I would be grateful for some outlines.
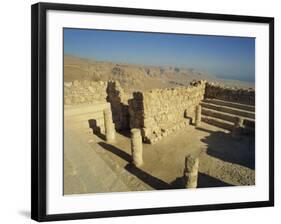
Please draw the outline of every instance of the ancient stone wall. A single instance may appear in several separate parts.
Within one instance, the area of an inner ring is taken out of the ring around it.
[[[204,98],[214,98],[229,101],[236,102],[244,104],[255,105],[255,90],[253,89],[243,89],[227,87],[222,85],[211,83],[206,83],[205,95]]]
[[[113,117],[113,121],[117,130],[128,129],[129,129],[129,118],[128,103],[128,99],[132,97],[131,94],[125,93],[123,89],[121,87],[118,81],[109,81],[107,86],[106,93],[107,91],[107,96],[106,100],[111,104],[112,115]]]
[[[129,127],[128,98],[129,100],[130,94],[124,92],[120,85],[118,81],[111,81],[107,82],[99,81],[98,82],[86,80],[80,81],[76,80],[72,82],[64,82],[64,104],[67,105],[88,104],[92,104],[98,102],[109,102],[111,106],[113,121],[117,130],[124,129],[128,129]]]
[[[142,132],[143,142],[154,143],[163,137],[168,135],[176,130],[181,128],[190,123],[190,119],[194,122],[195,114],[195,108],[203,98],[205,90],[205,81],[193,82],[190,87],[180,87],[172,89],[158,89],[147,92],[137,92],[133,93],[133,99],[129,100],[130,128],[140,128]]]
[[[106,90],[107,86],[107,82],[103,82],[101,81],[97,82],[88,80],[80,81],[76,80],[72,82],[68,82],[64,83],[64,104],[66,105],[87,104],[98,101],[102,101],[102,102],[106,101],[107,94]]]
[[[83,80],[85,81],[80,81],[66,82],[64,85],[64,101],[65,105],[87,104],[92,104],[98,102],[109,102],[112,112],[113,121],[117,130],[122,130],[131,128],[139,128],[144,142],[154,143],[178,129],[180,129],[191,122],[195,123],[195,107],[205,98],[215,98],[223,100],[242,103],[251,105],[255,104],[255,89],[239,89],[227,87],[203,81],[193,82],[187,87],[181,87],[169,89],[156,89],[144,92],[135,92],[131,95],[123,90],[118,81],[101,82]]]

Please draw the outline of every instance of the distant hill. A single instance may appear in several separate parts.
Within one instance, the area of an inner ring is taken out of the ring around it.
[[[138,90],[148,90],[156,88],[168,88],[180,86],[187,86],[191,80],[206,80],[216,82],[220,82],[232,86],[237,86],[245,88],[254,87],[253,84],[245,82],[233,80],[223,80],[207,74],[202,73],[193,69],[180,68],[176,67],[152,66],[141,65],[99,61],[80,58],[68,55],[64,55],[64,81],[67,82],[75,80],[88,80],[99,81],[118,80],[124,89],[130,92]]]

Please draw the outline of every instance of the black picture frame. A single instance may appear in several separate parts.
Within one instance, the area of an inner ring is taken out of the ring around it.
[[[32,81],[31,85],[32,105],[31,111],[32,129],[32,136],[31,173],[32,177],[31,184],[31,218],[38,221],[71,220],[78,219],[125,216],[155,214],[215,210],[274,206],[274,18],[268,17],[262,17],[201,13],[177,11],[169,11],[145,9],[110,7],[82,5],[65,4],[43,3],[32,4],[32,16],[31,20],[32,30],[32,42],[31,55],[32,63],[31,68]],[[47,115],[46,113],[47,109],[46,102],[47,97],[46,86],[46,13],[49,10],[59,10],[81,12],[95,12],[130,15],[155,16],[182,18],[187,18],[213,20],[249,22],[269,24],[269,106],[269,184],[269,201],[264,201],[203,205],[152,208],[108,211],[77,213],[46,215],[46,130],[47,124],[46,119]]]

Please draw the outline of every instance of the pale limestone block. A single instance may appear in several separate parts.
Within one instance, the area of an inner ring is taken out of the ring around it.
[[[143,155],[142,138],[140,129],[138,129],[134,128],[136,129],[131,129],[131,150],[133,162],[134,165],[138,167],[142,165],[143,163]]]
[[[115,128],[114,124],[112,120],[112,114],[110,109],[104,109],[104,121],[105,129],[106,141],[109,142],[113,142],[115,139]]]
[[[199,163],[199,158],[192,155],[189,155],[185,157],[185,161],[184,176],[184,183],[186,188],[196,188],[197,186],[198,175]]]
[[[197,105],[196,107],[195,118],[195,125],[196,127],[200,126],[201,122],[201,105]]]

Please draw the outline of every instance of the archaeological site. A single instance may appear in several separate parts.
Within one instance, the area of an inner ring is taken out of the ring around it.
[[[172,86],[146,89],[140,88],[129,89],[122,81],[115,79],[107,80],[96,80],[84,78],[75,80],[73,77],[64,81],[64,195],[74,194],[116,192],[185,189],[255,185],[255,90],[251,88],[228,86],[220,83],[200,79]],[[121,71],[117,69],[111,70],[118,75]]]
[[[255,98],[255,66],[255,38],[249,37],[207,35],[180,33],[168,33],[90,29],[64,28],[63,57],[64,167],[64,195],[117,192],[165,190],[192,190],[203,191],[207,188],[215,188],[219,190],[232,187],[243,187],[256,184],[255,137]]]

